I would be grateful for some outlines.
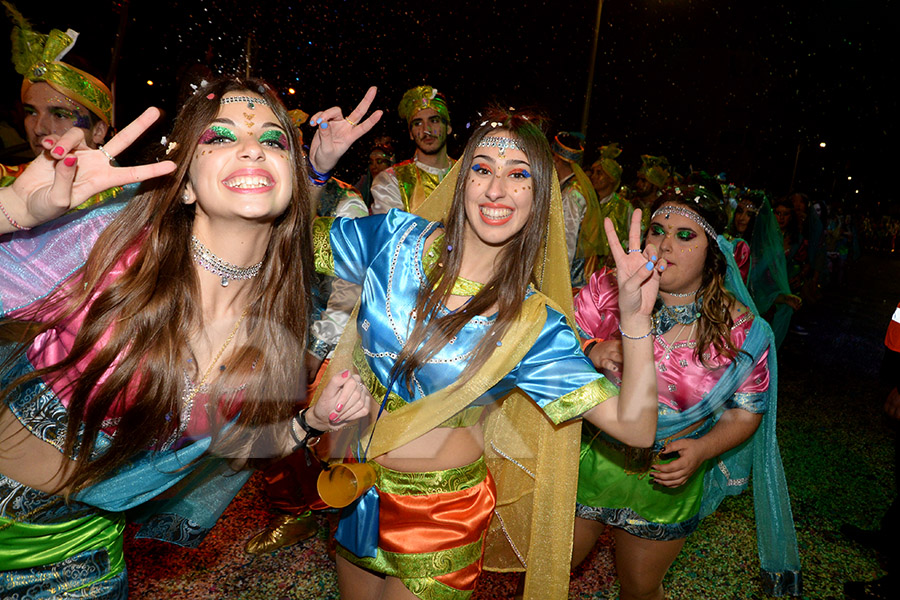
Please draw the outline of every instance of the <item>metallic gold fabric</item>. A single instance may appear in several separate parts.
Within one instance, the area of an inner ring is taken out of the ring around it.
[[[334,257],[331,250],[330,237],[330,230],[334,217],[317,217],[313,223],[313,242],[315,267],[316,272],[331,276],[335,275]]]
[[[413,87],[405,92],[398,106],[398,115],[409,123],[419,111],[428,108],[435,110],[442,118],[446,123],[450,122],[448,107],[445,100],[438,92],[435,88],[427,85]]]
[[[78,34],[71,30],[64,32],[54,28],[48,36],[32,31],[29,22],[8,3],[4,2],[10,15],[16,22],[12,32],[12,59],[17,72],[24,77],[21,93],[23,98],[28,89],[36,82],[45,82],[61,93],[85,106],[109,126],[112,120],[112,95],[108,87],[97,78],[60,60],[75,42]]]
[[[438,186],[442,181],[439,175],[419,169],[414,161],[408,161],[393,166],[398,183],[404,211],[418,213],[419,208]]]

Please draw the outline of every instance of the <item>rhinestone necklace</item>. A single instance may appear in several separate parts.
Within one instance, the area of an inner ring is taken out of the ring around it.
[[[663,335],[678,323],[685,325],[695,322],[701,315],[702,298],[698,297],[694,302],[684,305],[668,306],[658,298],[655,310],[652,317],[653,328],[656,335]]]
[[[192,235],[191,240],[191,252],[193,260],[203,268],[221,278],[220,284],[226,288],[231,280],[249,280],[256,276],[260,271],[263,261],[248,267],[240,267],[221,259],[202,244],[196,236]]]

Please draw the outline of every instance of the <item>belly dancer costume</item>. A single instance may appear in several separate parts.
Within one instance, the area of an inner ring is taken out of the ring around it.
[[[419,598],[468,598],[482,567],[483,547],[506,555],[486,568],[523,571],[529,557],[546,548],[551,552],[570,552],[572,495],[566,505],[567,474],[574,480],[578,422],[557,426],[576,417],[619,391],[606,379],[598,375],[580,351],[578,341],[562,309],[536,288],[528,291],[521,317],[503,338],[488,363],[460,389],[453,386],[462,377],[470,355],[493,321],[492,317],[474,316],[451,342],[414,373],[411,394],[404,385],[392,383],[390,371],[411,329],[417,295],[439,254],[439,240],[428,250],[424,242],[441,224],[393,209],[389,214],[354,220],[317,220],[314,230],[317,269],[363,285],[352,346],[343,340],[329,366],[336,373],[352,362],[375,399],[380,400],[391,387],[368,454],[370,460],[437,427],[466,427],[479,422],[486,407],[506,398],[485,426],[487,458],[447,471],[420,473],[397,472],[376,464],[377,486],[345,510],[338,532],[339,554],[361,567],[399,578]],[[560,559],[564,573],[542,597],[564,597],[568,587],[568,561]],[[459,169],[457,165],[431,198],[452,193]],[[481,284],[458,280],[453,293],[472,296]],[[559,486],[550,485],[548,473],[569,455],[574,464],[558,466]],[[533,572],[544,577],[560,568],[534,563]],[[561,211],[556,203],[553,224],[562,240]],[[510,398],[515,388],[528,394],[533,401],[518,402]],[[359,459],[368,437],[366,432],[352,448]],[[518,418],[528,412],[544,425],[526,425]],[[530,530],[549,516],[552,523],[532,534]],[[525,485],[515,471],[535,476]],[[493,536],[485,534],[494,514]],[[558,285],[564,299],[568,285]],[[556,250],[564,258],[562,243]],[[541,562],[552,563],[547,554]],[[539,439],[546,445],[534,448]]]
[[[210,457],[194,462],[210,447],[209,426],[202,389],[179,417],[179,428],[159,449],[142,453],[113,474],[75,494],[71,503],[0,474],[0,596],[36,599],[64,597],[112,600],[127,599],[127,579],[123,554],[124,511],[134,509],[129,518],[145,523],[138,536],[167,540],[185,546],[196,546],[249,476],[245,473],[235,473],[220,459]],[[66,215],[41,227],[4,236],[0,248],[0,312],[7,317],[23,317],[39,321],[53,318],[38,302],[63,283],[84,264],[98,236],[122,208],[126,194],[120,194],[119,199]],[[8,409],[29,432],[62,451],[65,441],[68,404],[71,392],[65,385],[80,375],[73,370],[54,382],[35,379],[13,391],[5,398]],[[0,380],[3,389],[21,375],[53,364],[68,354],[87,311],[83,309],[60,327],[40,335],[25,352],[7,363]],[[93,457],[106,452],[116,432],[117,414],[109,414],[99,435]],[[134,256],[125,255],[108,277],[118,277]],[[1,361],[13,356],[11,348],[4,349]],[[155,498],[167,490],[166,499]]]
[[[667,345],[661,334],[680,324],[682,329],[699,319],[701,299],[687,306],[665,307],[659,302],[653,318],[654,348],[659,394],[657,440],[649,453],[627,447],[586,424],[583,432],[579,480],[577,516],[601,521],[648,540],[672,540],[686,537],[696,529],[700,519],[713,512],[725,495],[736,495],[748,486],[752,470],[759,551],[765,588],[774,595],[800,595],[800,569],[791,511],[775,431],[777,366],[771,330],[763,319],[755,317],[753,306],[735,263],[733,246],[720,235],[719,246],[729,264],[727,286],[751,311],[737,319],[731,331],[732,342],[748,354],[731,361],[708,348],[702,356],[720,368],[708,369],[695,355],[696,341],[685,341]],[[698,438],[709,431],[724,410],[735,408],[764,414],[762,423],[750,440],[701,466],[686,483],[674,489],[654,484],[648,473],[651,463],[667,460],[659,454],[667,444],[682,437]],[[576,320],[588,337],[607,339],[619,337],[616,279],[611,272],[597,272],[575,300]],[[700,423],[698,428],[685,435],[684,429]]]

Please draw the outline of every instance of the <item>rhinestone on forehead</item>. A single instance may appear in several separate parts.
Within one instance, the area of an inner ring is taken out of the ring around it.
[[[709,235],[711,239],[715,240],[718,236],[713,227],[701,216],[697,213],[684,207],[668,204],[661,207],[653,213],[651,218],[655,218],[659,215],[664,215],[666,219],[671,214],[675,214],[689,219],[693,221],[698,225]]]
[[[257,103],[271,108],[271,107],[267,99],[263,98],[257,98],[241,95],[243,96],[230,96],[221,98],[220,103],[222,105],[238,102],[246,102],[249,109],[253,109]]]
[[[498,153],[501,158],[505,157],[505,152],[507,148],[512,148],[523,152],[525,151],[518,139],[499,136],[486,136],[478,143],[477,147],[494,147],[498,148]]]

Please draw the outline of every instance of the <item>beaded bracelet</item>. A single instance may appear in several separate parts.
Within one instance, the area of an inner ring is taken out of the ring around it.
[[[31,227],[22,226],[8,213],[6,209],[0,201],[0,210],[9,223],[16,229],[22,231],[26,231],[31,229]]]
[[[622,329],[619,323],[617,326],[620,333],[624,338],[632,340],[638,340],[646,338],[651,335],[653,331],[652,326],[649,332],[644,335],[635,337],[627,335]]]
[[[314,186],[320,187],[325,185],[331,177],[332,172],[330,171],[323,173],[316,170],[308,156],[307,157],[307,162],[310,170],[309,179]]]

